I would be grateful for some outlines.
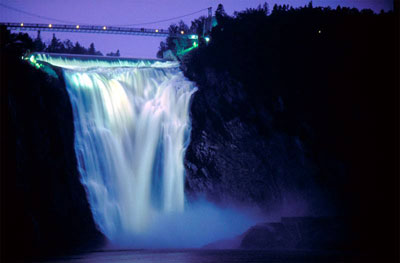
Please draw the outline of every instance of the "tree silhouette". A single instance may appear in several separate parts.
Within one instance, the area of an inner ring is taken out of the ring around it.
[[[79,42],[76,42],[73,48],[72,47],[72,52],[70,53],[77,54],[87,54],[87,53],[86,49],[82,46],[81,46]]]
[[[199,44],[204,44],[203,38],[202,37],[206,34],[209,24],[207,24],[212,22],[210,21],[209,21],[207,17],[203,16],[202,16],[197,19],[196,19],[191,22],[190,31],[190,32],[197,35],[199,40]]]
[[[167,50],[168,50],[167,46],[165,42],[161,41],[160,44],[159,49],[156,55],[158,59],[159,58],[163,58],[163,53]]]
[[[100,51],[96,51],[94,43],[91,43],[87,51],[87,54],[92,55],[97,55],[102,56],[102,53]],[[119,55],[119,49],[118,51],[118,57]]]
[[[58,40],[53,32],[53,36],[50,43],[46,49],[46,52],[53,53],[63,53],[65,50],[64,46],[59,39]]]
[[[63,42],[64,48],[66,51],[66,53],[71,53],[74,47],[74,44],[68,39]]]
[[[88,54],[93,55],[95,54],[95,50],[94,43],[91,43],[88,50]]]
[[[190,39],[180,37],[181,33],[195,33],[191,28],[182,21],[181,21],[177,24],[173,24],[168,27],[169,35],[166,40],[166,42],[160,42],[160,46],[158,51],[157,53],[157,57],[162,58],[163,53],[168,50],[172,50],[171,51],[175,57],[177,57],[184,52],[184,50],[192,46],[192,43]]]
[[[9,41],[14,41],[16,46],[24,52],[22,53],[39,52],[57,53],[78,54],[83,54],[103,56],[101,52],[95,49],[94,43],[91,43],[88,49],[84,48],[78,41],[74,44],[68,39],[61,42],[61,40],[57,38],[54,33],[50,42],[47,46],[42,40],[39,31],[37,37],[33,40],[27,33],[12,34],[7,30],[4,32],[8,32]],[[115,54],[119,56],[119,51]]]
[[[120,55],[120,53],[119,48],[115,53],[113,52],[107,53],[106,56],[110,56],[119,57]]]
[[[40,35],[40,31],[38,31],[37,36],[34,41],[33,43],[34,47],[34,50],[40,52],[45,50],[46,49],[46,45],[45,44],[42,40]]]
[[[228,16],[226,13],[222,4],[219,4],[215,12],[215,16],[216,16],[218,22],[219,22],[224,18]]]

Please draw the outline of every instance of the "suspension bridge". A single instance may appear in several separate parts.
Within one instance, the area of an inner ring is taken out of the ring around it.
[[[106,34],[135,35],[142,36],[165,37],[171,35],[176,37],[189,38],[194,36],[188,32],[182,31],[173,33],[166,29],[137,27],[118,26],[96,25],[83,25],[69,21],[59,20],[60,19],[46,17],[20,10],[0,3],[0,7],[6,8],[26,15],[57,22],[61,22],[63,24],[56,24],[50,23],[46,24],[42,23],[22,23],[0,22],[0,26],[6,27],[8,30],[19,31],[37,31],[64,32],[85,33]],[[195,14],[208,9],[208,15],[203,32],[210,31],[212,26],[212,7],[208,8],[202,9],[192,13],[173,18],[150,22],[139,24],[135,24],[130,26],[155,24],[168,21],[171,21]]]
[[[103,26],[81,25],[50,24],[26,23],[7,23],[1,22],[0,26],[5,26],[8,30],[21,31],[40,31],[63,32],[88,33],[105,34],[112,34],[135,35],[147,36],[166,37],[169,35],[169,31],[164,29],[135,28],[125,27]],[[176,34],[176,36],[188,37],[188,32],[181,31]]]

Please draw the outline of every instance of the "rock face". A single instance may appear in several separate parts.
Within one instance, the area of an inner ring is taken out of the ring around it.
[[[267,249],[271,250],[278,249],[295,249],[332,250],[344,249],[351,241],[347,239],[343,223],[339,218],[295,217],[293,218],[282,218],[281,222],[273,223],[266,223],[257,225],[249,229],[243,236],[240,246],[240,248],[249,249]]]
[[[6,103],[2,105],[2,113],[9,113],[1,118],[7,121],[7,127],[6,134],[2,133],[2,146],[7,145],[7,151],[2,153],[6,159],[1,176],[2,252],[2,257],[7,263],[22,258],[63,253],[76,249],[82,249],[98,244],[104,239],[101,233],[96,229],[86,197],[85,191],[79,180],[74,149],[74,131],[72,110],[61,74],[58,79],[51,77],[22,61],[12,54],[6,55],[2,55],[2,89],[8,91]]]
[[[308,204],[316,201],[316,196],[321,197],[314,183],[315,168],[299,138],[275,131],[272,126],[274,120],[273,113],[268,111],[261,104],[252,104],[241,85],[231,80],[228,75],[218,74],[210,69],[206,71],[204,79],[196,79],[200,89],[194,95],[191,109],[192,125],[191,142],[188,148],[185,161],[187,176],[187,190],[190,195],[204,195],[210,200],[222,203],[230,203],[255,204],[270,211],[278,207],[285,210],[288,215],[308,213]],[[276,102],[276,112],[280,111],[284,104],[281,100]]]
[[[203,248],[214,249],[244,249],[267,250],[317,250],[322,251],[333,250],[337,251],[342,250],[349,249],[353,240],[345,233],[349,233],[345,223],[343,219],[335,217],[284,217],[278,222],[257,224],[241,235],[229,240],[220,240],[207,245]]]
[[[266,10],[247,10],[232,17],[222,17],[211,33],[211,41],[208,45],[194,50],[183,58],[182,68],[188,78],[196,83],[199,89],[194,96],[192,107],[192,140],[186,155],[187,181],[186,189],[192,196],[203,195],[216,202],[255,205],[276,218],[283,216],[314,216],[335,215],[345,217],[352,234],[359,241],[354,243],[360,250],[373,251],[377,255],[397,251],[395,234],[398,227],[398,193],[393,186],[398,184],[398,161],[395,156],[398,151],[398,102],[398,82],[395,68],[398,46],[393,40],[395,13],[375,15],[338,8],[337,10],[314,8],[310,6],[296,10],[284,11],[275,8],[275,14],[267,15]],[[278,231],[281,226],[277,225],[269,229]]]

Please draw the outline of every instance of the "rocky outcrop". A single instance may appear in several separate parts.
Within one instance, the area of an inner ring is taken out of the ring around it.
[[[190,195],[204,195],[210,200],[224,204],[228,203],[255,204],[270,211],[276,209],[284,209],[287,215],[304,214],[315,200],[320,197],[313,178],[316,170],[305,149],[301,140],[296,136],[291,136],[273,129],[274,113],[259,104],[252,104],[244,90],[243,86],[236,82],[232,81],[228,75],[218,74],[210,69],[205,72],[206,78],[198,82],[199,90],[195,93],[191,108],[192,125],[191,142],[186,153],[185,162],[187,174],[187,190]],[[280,99],[275,110],[279,112],[285,103]]]
[[[333,250],[337,251],[350,249],[353,241],[348,234],[349,232],[343,219],[336,217],[284,217],[278,222],[271,222],[258,224],[250,228],[243,234],[232,239],[217,241],[207,245],[203,248],[214,249],[244,249],[267,250],[315,250],[322,251]]]
[[[270,250],[279,249],[328,250],[336,250],[345,249],[351,242],[346,235],[345,226],[340,218],[318,217],[295,217],[293,218],[282,218],[280,222],[259,224],[249,229],[244,235],[239,248],[250,249],[266,249]]]

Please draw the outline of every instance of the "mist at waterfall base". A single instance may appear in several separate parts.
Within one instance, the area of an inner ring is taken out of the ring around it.
[[[73,110],[75,131],[75,149],[82,183],[85,188],[93,216],[98,228],[109,241],[108,248],[191,248],[200,247],[216,240],[230,238],[242,233],[255,222],[255,218],[234,208],[220,208],[204,200],[189,202],[185,199],[184,188],[185,173],[183,163],[185,151],[190,141],[190,120],[189,109],[191,97],[197,90],[183,75],[175,62],[149,62],[141,61],[130,65],[126,63],[106,62],[99,63],[69,59],[41,57],[42,60],[63,68],[63,73]]]
[[[111,249],[130,248],[200,248],[212,242],[219,240],[232,238],[243,233],[256,222],[256,219],[234,208],[221,208],[209,202],[203,200],[188,204],[183,212],[161,213],[154,216],[149,222],[149,224],[144,232],[129,235],[122,233],[116,240],[108,244],[107,248]]]

